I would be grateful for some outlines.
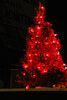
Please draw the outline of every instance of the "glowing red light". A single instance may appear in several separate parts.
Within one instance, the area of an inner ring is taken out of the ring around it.
[[[43,18],[43,16],[40,16],[40,18]]]
[[[33,34],[34,30],[34,29],[30,27],[29,26],[28,31],[30,34],[32,32]]]
[[[56,43],[59,44],[59,42]]]
[[[42,23],[40,22],[39,20],[38,24]]]
[[[39,37],[37,34],[36,37]]]
[[[37,24],[36,29],[39,30],[40,30],[40,28]]]
[[[57,54],[58,55],[61,53],[58,51]]]
[[[58,34],[54,34],[55,38],[57,35]]]
[[[47,25],[50,25],[50,22],[46,22]]]
[[[23,65],[25,69],[29,67],[27,66],[29,65],[25,64]]]
[[[30,59],[29,61],[31,64],[32,60],[32,59]]]
[[[37,44],[37,41],[34,42]]]
[[[41,67],[40,66],[36,67],[38,68],[39,71]]]
[[[42,71],[43,75],[45,73],[47,73],[47,69],[43,69]]]
[[[35,74],[31,77],[35,78],[37,76]]]
[[[27,84],[26,89],[29,89],[29,85],[28,86]]]
[[[67,69],[67,67],[64,68]]]
[[[54,39],[53,42],[54,43],[55,43]]]
[[[58,48],[55,49],[58,50]]]
[[[45,45],[48,45],[48,42],[45,42]]]
[[[47,58],[49,55],[50,54],[46,54]]]
[[[63,62],[63,66],[66,66],[65,62],[64,64]]]
[[[31,28],[31,32],[34,32],[34,30],[35,29]]]
[[[37,53],[35,53],[35,56],[37,56]]]
[[[37,27],[37,29],[40,29],[40,27]]]
[[[36,87],[34,88],[43,88],[40,86]]]
[[[24,76],[27,74],[23,73],[23,77]]]
[[[54,84],[53,87],[54,88],[57,86]]]
[[[33,37],[30,38],[33,40]]]
[[[31,55],[32,54],[29,54],[29,58]]]
[[[44,6],[41,7],[42,11],[46,10],[45,9]]]

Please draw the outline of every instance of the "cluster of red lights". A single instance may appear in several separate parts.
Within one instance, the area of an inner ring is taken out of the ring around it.
[[[55,68],[56,70],[56,68],[62,71],[62,72],[67,69],[67,65],[64,63],[63,62],[62,58],[60,54],[59,50],[61,46],[58,39],[56,38],[57,34],[55,34],[53,29],[51,28],[52,24],[48,22],[45,22],[44,20],[45,16],[43,15],[45,15],[44,10],[45,12],[45,7],[40,4],[42,3],[39,3],[39,10],[37,12],[37,17],[36,15],[34,19],[35,25],[36,26],[32,26],[28,28],[28,32],[30,35],[31,36],[26,38],[27,40],[27,48],[25,57],[25,61],[26,62],[22,61],[22,66],[25,71],[26,72],[22,72],[22,77],[23,77],[26,77],[24,76],[28,77],[27,73],[26,75],[27,71],[29,75],[33,80],[33,78],[37,78],[37,72],[36,74],[35,70],[38,70],[42,76],[42,74],[44,74],[48,73],[48,70],[52,69],[50,68]],[[26,83],[27,81],[26,88],[27,90],[30,86],[31,83],[32,85],[32,81],[30,82],[25,80],[24,79],[24,78],[23,79],[23,84],[24,82],[25,81]],[[54,88],[54,85],[53,86]]]

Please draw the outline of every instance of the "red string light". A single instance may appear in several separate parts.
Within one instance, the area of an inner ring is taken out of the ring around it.
[[[32,54],[29,54],[29,58],[31,55]]]
[[[23,65],[25,69],[29,67],[28,66],[27,64],[23,64]]]
[[[24,76],[27,74],[23,73],[23,77]]]
[[[32,59],[30,59],[29,61],[31,64],[32,60]]]
[[[41,67],[40,66],[36,67],[38,68],[39,71]]]
[[[29,85],[28,86],[27,84],[26,89],[29,89]]]
[[[42,74],[47,73],[49,71],[47,69],[43,69],[42,72]]]

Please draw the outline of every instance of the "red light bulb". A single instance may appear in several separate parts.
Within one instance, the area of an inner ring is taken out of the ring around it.
[[[28,65],[24,65],[24,68],[28,68]]]
[[[37,41],[34,42],[37,44]]]
[[[48,54],[45,55],[48,56]]]
[[[34,30],[34,29],[30,27],[29,26],[28,31],[30,34],[32,32],[33,34]]]
[[[55,49],[58,50],[58,48]]]
[[[65,70],[67,70],[67,67],[65,67]]]
[[[39,37],[37,34],[36,37]]]
[[[43,12],[45,10],[44,6],[42,6],[41,9]]]
[[[31,28],[31,32],[34,32],[34,30],[35,29]]]
[[[29,58],[31,55],[32,54],[29,54]]]
[[[63,62],[63,66],[66,66],[65,62],[64,64]]]
[[[58,34],[54,34],[55,38],[57,35]]]
[[[29,89],[29,85],[28,86],[27,84],[26,89]]]
[[[54,43],[55,43],[54,39],[53,42]]]
[[[56,43],[59,44],[59,42]]]
[[[36,52],[35,55],[36,56],[37,56]]]
[[[48,45],[48,42],[45,42],[45,45]]]
[[[31,64],[32,60],[32,59],[30,59],[29,61]]]
[[[33,78],[37,77],[36,76],[35,73],[32,77]]]
[[[40,70],[40,66],[38,66],[37,69]]]
[[[47,73],[47,69],[43,69],[42,71],[43,75],[45,73]]]
[[[58,51],[57,54],[58,55],[61,53]]]
[[[27,74],[23,73],[23,77],[24,76]]]
[[[49,54],[47,54],[45,55],[44,53],[45,59],[46,60],[47,60],[49,56]]]
[[[40,22],[39,20],[38,24],[42,23]]]
[[[57,86],[54,84],[53,87],[54,88]]]
[[[39,25],[37,28],[38,29],[40,29]]]
[[[43,16],[40,16],[40,18],[43,18]]]
[[[37,24],[36,29],[39,30],[40,30],[40,28]]]
[[[30,38],[33,40],[33,37]]]

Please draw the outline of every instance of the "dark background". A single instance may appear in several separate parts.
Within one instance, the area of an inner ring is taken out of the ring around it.
[[[58,38],[60,38],[61,48],[60,52],[63,58],[63,60],[66,64],[67,62],[67,36],[66,38],[67,34],[67,14],[66,16],[67,11],[66,0],[60,1],[62,0],[0,0],[0,80],[5,84],[2,87],[6,88],[11,86],[9,86],[10,78],[10,69],[18,69],[20,65],[20,58],[24,56],[25,52],[22,50],[26,48],[26,43],[25,38],[27,35],[27,29],[32,23],[33,25],[33,19],[35,15],[35,10],[34,7],[35,9],[38,5],[38,2],[41,1],[42,3],[46,8],[46,20],[52,23],[53,24],[53,28],[56,33],[58,34]]]

